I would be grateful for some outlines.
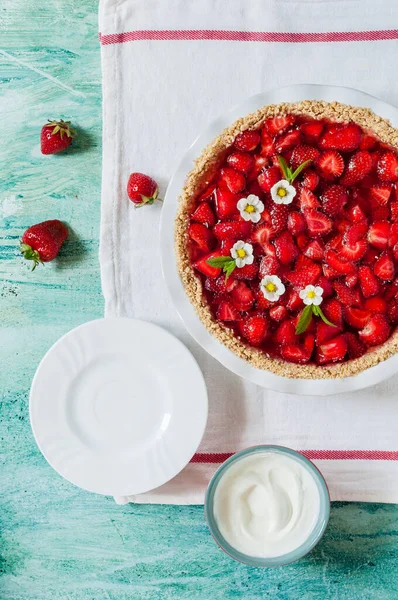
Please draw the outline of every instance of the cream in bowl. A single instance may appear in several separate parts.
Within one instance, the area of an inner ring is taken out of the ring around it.
[[[277,566],[292,562],[308,553],[322,537],[328,521],[330,505],[328,490],[323,477],[314,465],[302,455],[290,449],[278,446],[258,446],[235,454],[219,468],[209,485],[206,497],[206,516],[210,530],[217,543],[233,558],[254,566]]]

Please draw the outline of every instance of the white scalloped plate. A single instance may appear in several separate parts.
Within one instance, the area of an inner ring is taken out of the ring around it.
[[[163,274],[174,304],[189,333],[211,355],[233,372],[261,386],[278,391],[302,395],[328,395],[361,389],[375,384],[397,373],[398,369],[398,354],[393,357],[355,376],[340,379],[310,380],[285,378],[264,370],[257,369],[235,355],[225,346],[219,343],[204,326],[196,313],[185,292],[177,270],[176,260],[169,258],[175,256],[174,245],[174,236],[175,220],[179,197],[187,176],[193,167],[195,160],[206,146],[227,127],[240,117],[247,115],[266,105],[284,102],[296,102],[304,100],[314,100],[337,101],[355,106],[371,108],[377,115],[389,119],[392,125],[398,128],[398,109],[369,95],[351,88],[319,85],[296,85],[272,90],[250,97],[240,105],[216,120],[198,137],[183,158],[168,187],[162,212],[160,231]]]
[[[193,356],[179,340],[158,326],[140,320],[111,318],[91,321],[72,330],[55,343],[42,360],[33,379],[30,396],[30,416],[32,428],[37,444],[50,465],[67,480],[84,489],[101,494],[120,496],[139,494],[158,487],[177,475],[193,456],[201,440],[207,422],[207,390],[202,374]]]

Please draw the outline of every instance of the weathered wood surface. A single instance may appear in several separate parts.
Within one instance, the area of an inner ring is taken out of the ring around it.
[[[100,54],[97,36],[97,2],[93,0],[3,0],[0,11],[0,100],[1,104],[0,183],[0,296],[1,318],[0,371],[1,412],[1,534],[0,597],[5,600],[153,600],[162,599],[195,600],[242,599],[319,600],[398,599],[398,505],[334,504],[330,525],[323,541],[310,556],[296,564],[277,570],[256,570],[232,562],[214,544],[205,525],[202,507],[117,506],[112,499],[91,495],[73,487],[51,470],[37,449],[30,430],[28,414],[28,392],[33,373],[41,356],[62,333],[83,322],[103,315],[98,258],[101,157],[101,121]],[[18,256],[17,243],[26,226],[50,217],[65,220],[74,231],[56,263],[30,273]],[[81,130],[74,149],[61,156],[42,157],[39,150],[39,129],[47,118],[71,119]]]

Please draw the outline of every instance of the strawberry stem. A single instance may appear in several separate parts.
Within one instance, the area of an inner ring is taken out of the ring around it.
[[[20,251],[24,258],[24,259],[33,261],[33,263],[31,271],[34,271],[37,265],[39,264],[43,264],[43,263],[37,250],[34,250],[30,245],[23,243],[21,243],[20,247]]]

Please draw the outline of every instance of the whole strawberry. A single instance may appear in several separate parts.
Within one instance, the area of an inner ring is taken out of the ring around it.
[[[43,126],[41,130],[41,152],[46,155],[50,154],[54,154],[62,151],[69,147],[72,142],[72,140],[76,133],[70,126],[70,121],[65,122],[61,119],[60,121],[49,121],[49,123]]]
[[[129,198],[134,204],[137,209],[147,204],[152,204],[156,199],[160,200],[158,197],[158,185],[152,178],[142,173],[137,172],[130,175],[127,186],[127,191]]]
[[[62,245],[68,236],[68,230],[65,224],[58,220],[48,220],[32,226],[27,229],[23,235],[20,249],[21,253],[25,259],[33,261],[32,272],[39,263],[50,262],[56,257]]]

